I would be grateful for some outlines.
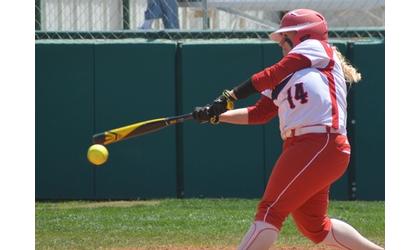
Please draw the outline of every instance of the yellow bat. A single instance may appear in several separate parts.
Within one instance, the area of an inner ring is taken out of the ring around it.
[[[127,139],[157,131],[166,127],[186,121],[192,119],[192,112],[187,114],[170,117],[154,119],[140,122],[129,125],[123,127],[117,128],[100,133],[96,134],[92,137],[93,144],[99,144],[106,145]]]

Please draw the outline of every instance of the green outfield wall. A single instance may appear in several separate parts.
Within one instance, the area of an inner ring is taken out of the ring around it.
[[[110,145],[108,149],[110,154],[108,162],[103,167],[93,167],[86,159],[86,151],[89,146],[92,134],[139,121],[191,112],[193,107],[210,103],[223,89],[231,88],[245,80],[251,75],[278,61],[282,57],[280,48],[274,43],[255,39],[221,40],[192,40],[180,42],[161,40],[128,39],[113,41],[60,41],[36,40],[36,165],[36,200],[88,199],[135,199],[187,197],[228,197],[257,198],[261,196],[282,146],[276,118],[266,125],[252,126],[198,124],[192,121],[137,138]],[[331,186],[331,198],[341,200],[355,199],[384,200],[384,42],[346,42],[333,42],[363,73],[363,83],[352,86],[348,98],[349,103],[348,128],[353,153],[350,165],[344,176]],[[236,107],[245,107],[252,104],[258,99],[257,95],[243,101],[236,102]]]
[[[86,148],[90,142],[89,138],[94,131],[94,72],[94,46],[90,44],[48,44],[36,43],[36,75],[35,79],[36,109],[35,126],[36,160],[36,169],[35,174],[36,182],[36,199],[88,199],[94,197],[94,169],[87,164],[84,159]]]
[[[385,75],[384,71],[385,65],[385,44],[377,42],[361,42],[359,43],[350,43],[348,49],[349,53],[348,56],[354,64],[362,73],[362,81],[351,88],[349,98],[350,102],[349,119],[349,127],[352,132],[350,139],[352,146],[352,162],[354,166],[353,178],[355,182],[354,186],[353,184],[355,199],[370,200],[374,199],[381,200],[385,200],[385,172],[384,170],[385,162]]]

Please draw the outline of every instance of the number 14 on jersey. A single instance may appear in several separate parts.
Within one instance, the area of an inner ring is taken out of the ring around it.
[[[296,107],[294,101],[294,100],[299,102],[302,104],[307,103],[308,101],[308,93],[306,92],[305,91],[303,87],[303,83],[298,83],[288,88],[287,93],[287,98],[290,108],[293,109]],[[294,98],[292,95],[293,88],[294,86]]]

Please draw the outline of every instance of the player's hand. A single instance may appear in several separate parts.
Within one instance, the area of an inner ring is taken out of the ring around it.
[[[210,114],[209,109],[210,105],[207,105],[203,107],[195,107],[192,113],[194,119],[199,122],[202,123],[204,123],[209,122],[212,116]]]
[[[217,98],[214,101],[212,105],[210,105],[209,110],[209,114],[218,118],[219,115],[225,112],[234,108],[234,102],[236,99],[230,94],[228,90],[224,90],[222,94]]]

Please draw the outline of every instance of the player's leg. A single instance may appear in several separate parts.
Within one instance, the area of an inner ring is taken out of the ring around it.
[[[348,160],[347,156],[339,159],[344,162],[337,168],[331,168],[330,165],[322,164],[318,164],[327,160],[331,150],[336,150],[334,147],[334,139],[329,135],[317,134],[319,135],[307,135],[290,139],[285,142],[283,152],[276,164],[272,172],[263,197],[259,204],[257,213],[255,219],[256,222],[263,222],[267,228],[273,227],[280,230],[284,220],[290,212],[298,208],[308,199],[321,190],[328,184],[339,177],[345,170]],[[259,244],[265,234],[252,233],[252,225],[249,232],[244,238],[243,242],[251,242],[245,239],[253,239],[251,244],[246,245],[252,249],[253,244]],[[268,240],[264,240],[264,244],[269,244]],[[269,237],[272,241],[270,245],[274,242],[273,237]],[[341,165],[345,166],[340,169]]]
[[[325,238],[321,243],[327,245],[336,247],[340,249],[363,250],[379,250],[383,248],[375,244],[364,237],[355,229],[350,225],[340,220],[335,219],[331,219],[331,229]]]
[[[302,234],[316,244],[323,244],[339,248],[340,249],[363,250],[372,250],[383,249],[365,238],[350,225],[342,221],[335,219],[330,219],[327,214],[328,204],[328,186],[312,197],[300,207],[291,214],[297,227]]]
[[[347,167],[350,155],[341,153],[336,149],[335,142],[336,135],[330,134],[309,134],[286,140],[284,150],[273,170],[268,183],[262,200],[259,205],[256,219],[267,222],[280,229],[282,221],[290,212],[294,211],[302,205],[309,199],[340,177],[345,171]]]
[[[288,159],[293,157],[287,157],[290,151],[289,147],[291,140],[287,140],[283,146],[283,151],[276,163],[271,174],[263,197],[258,206],[257,214],[255,218],[255,222],[251,225],[248,231],[243,238],[239,247],[238,250],[262,249],[267,249],[274,243],[277,238],[279,230],[280,230],[285,219],[289,213],[288,211],[280,211],[274,212],[272,210],[268,221],[263,217],[268,206],[273,203],[278,192],[278,186],[285,182],[285,181],[291,177],[285,177],[289,175],[288,171],[283,171],[284,166],[292,167],[291,165],[286,163]],[[285,180],[280,180],[279,177],[285,178]]]
[[[329,195],[329,184],[311,197],[297,209],[292,212],[292,215],[297,226],[300,232],[315,243],[321,243],[345,249],[358,249],[362,250],[367,249],[382,249],[362,236],[352,227],[348,224],[339,220],[329,218],[327,214]],[[347,166],[346,160],[342,160],[350,156],[345,152],[349,152],[348,144],[343,136],[336,136],[334,140],[334,144],[331,151],[327,148],[328,157],[317,161],[316,164],[328,166],[334,166],[340,169],[346,169],[342,167]]]
[[[331,227],[331,223],[329,218],[327,214],[328,209],[329,195],[329,185],[328,185],[309,199],[302,205],[297,209],[291,213],[294,221],[299,231],[306,237],[312,241],[316,244],[320,243],[326,237],[329,232]]]
[[[255,221],[250,228],[242,240],[238,248],[240,250],[256,250],[267,249],[276,241],[278,234],[278,229],[272,225],[268,223],[260,221]]]

